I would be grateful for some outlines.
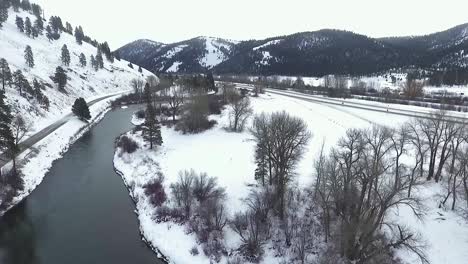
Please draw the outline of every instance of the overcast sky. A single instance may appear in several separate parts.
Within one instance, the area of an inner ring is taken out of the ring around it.
[[[166,43],[179,41],[199,36],[212,36],[237,40],[258,39],[305,31],[312,31],[325,28],[343,29],[375,37],[425,34],[443,30],[468,21],[468,0],[324,0],[320,1],[312,0],[142,0],[30,0],[40,4],[46,10],[46,16],[58,15],[73,25],[82,25],[85,32],[100,41],[107,40],[113,49],[140,38],[145,38]]]

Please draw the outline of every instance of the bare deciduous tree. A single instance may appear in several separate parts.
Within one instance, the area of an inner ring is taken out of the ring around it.
[[[312,134],[308,131],[307,126],[301,118],[294,117],[283,111],[274,113],[269,115],[263,113],[255,117],[251,131],[254,137],[258,147],[262,147],[265,152],[268,159],[273,164],[274,174],[275,175],[274,182],[276,189],[278,199],[276,208],[281,219],[284,217],[284,206],[286,189],[293,177],[293,172],[297,163],[301,158],[308,142]]]
[[[237,132],[242,132],[248,119],[252,114],[253,110],[250,104],[250,99],[247,97],[242,97],[239,95],[235,96],[232,96],[229,106],[229,112],[230,130]]]
[[[410,181],[404,165],[398,158],[405,148],[407,141],[407,132],[394,137],[389,129],[375,127],[369,130],[350,129],[344,138],[340,139],[338,147],[332,150],[328,158],[319,162],[320,186],[316,186],[320,198],[324,214],[331,209],[336,220],[340,251],[341,255],[352,261],[358,261],[364,263],[380,257],[396,247],[404,247],[417,254],[423,262],[427,262],[420,243],[416,239],[416,235],[410,232],[400,225],[388,219],[387,215],[390,209],[400,206],[409,207],[419,218],[422,214],[422,205],[418,199],[406,196]],[[383,226],[390,236],[386,237],[381,234]],[[326,229],[326,233],[331,231]]]
[[[424,94],[424,83],[413,79],[408,79],[402,86],[402,91],[404,95],[408,98],[413,99],[418,97],[422,97]]]
[[[173,121],[175,121],[175,119],[176,115],[180,112],[180,108],[181,108],[184,102],[184,93],[181,88],[182,87],[172,87],[165,90],[166,92],[165,96],[166,96],[169,106]]]
[[[134,91],[134,93],[139,94],[140,96],[142,95],[145,84],[143,80],[141,79],[132,79],[130,83]]]

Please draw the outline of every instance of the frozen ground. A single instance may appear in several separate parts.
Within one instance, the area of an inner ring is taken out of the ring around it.
[[[226,188],[228,195],[227,204],[231,213],[245,208],[241,200],[248,195],[247,184],[254,183],[254,143],[248,132],[238,134],[227,132],[224,128],[227,124],[226,111],[220,117],[212,116],[219,122],[215,128],[197,135],[183,135],[171,129],[164,127],[162,133],[164,144],[157,151],[139,150],[132,155],[116,153],[114,157],[115,168],[122,172],[122,176],[130,190],[131,196],[135,198],[141,226],[141,231],[149,243],[156,247],[174,263],[208,263],[202,254],[194,257],[188,252],[196,244],[194,235],[186,235],[184,227],[168,223],[157,224],[151,219],[154,209],[145,197],[142,186],[155,177],[158,170],[164,172],[166,192],[170,193],[169,185],[176,180],[179,170],[192,169],[198,172],[205,172],[218,178],[220,185]],[[252,102],[256,113],[285,110],[305,120],[314,136],[309,145],[308,150],[297,169],[297,183],[302,186],[310,186],[313,180],[313,162],[319,151],[323,141],[329,149],[349,128],[369,127],[373,124],[395,126],[410,119],[406,117],[355,109],[350,109],[312,103],[276,95],[266,95],[259,98],[253,98]],[[442,190],[433,185],[427,185],[419,190],[428,208],[424,222],[419,222],[410,214],[403,209],[395,213],[397,219],[419,230],[428,245],[427,252],[432,264],[464,264],[468,258],[465,250],[468,246],[468,224],[457,214],[437,208],[438,194]],[[236,235],[227,229],[226,239],[232,248],[239,242]],[[282,260],[272,257],[268,250],[263,263],[278,263]],[[414,263],[412,257],[404,252],[398,252],[409,263]],[[133,136],[141,145],[145,144],[139,137]]]

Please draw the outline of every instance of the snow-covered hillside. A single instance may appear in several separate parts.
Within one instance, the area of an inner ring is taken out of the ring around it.
[[[205,49],[206,51],[203,57],[201,57],[199,61],[201,65],[206,67],[211,68],[215,66],[228,59],[228,53],[230,49],[230,45],[228,45],[226,41],[217,38],[209,37],[201,37],[199,38],[205,41]]]
[[[35,99],[27,98],[20,96],[18,91],[14,87],[6,86],[7,103],[11,105],[13,112],[18,111],[24,116],[26,120],[32,123],[32,132],[37,131],[70,112],[70,107],[76,98],[80,97],[89,98],[131,89],[130,82],[133,78],[144,78],[151,73],[146,71],[142,73],[128,67],[128,62],[123,60],[112,63],[104,59],[104,69],[95,72],[90,65],[90,55],[96,55],[97,49],[91,45],[84,43],[80,46],[76,42],[75,37],[63,31],[59,40],[49,41],[44,34],[34,39],[19,31],[15,24],[16,15],[24,19],[28,16],[33,22],[35,18],[32,14],[22,11],[17,13],[10,9],[8,19],[0,31],[0,58],[5,58],[9,64],[11,71],[21,70],[28,81],[32,84],[34,78],[45,84],[44,94],[50,100],[50,107],[48,111],[44,110]],[[68,81],[64,92],[59,91],[51,78],[54,74],[57,66],[61,66],[67,71]],[[26,65],[24,57],[24,50],[27,45],[31,46],[34,56],[35,67],[31,68]],[[61,47],[66,44],[70,52],[71,62],[69,67],[63,66],[61,62]],[[81,53],[85,54],[88,64],[85,68],[80,66],[78,57]]]
[[[146,40],[138,40],[124,46],[118,50],[123,58],[126,58],[135,63],[147,69],[162,72],[203,72],[216,66],[229,59],[229,56],[232,49],[239,42],[218,38],[201,36],[193,39],[167,45]]]

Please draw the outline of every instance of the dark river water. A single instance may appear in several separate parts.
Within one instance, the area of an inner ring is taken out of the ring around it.
[[[139,232],[137,218],[134,212],[135,208],[121,179],[114,171],[112,162],[114,150],[113,146],[114,140],[118,135],[131,129],[130,119],[133,112],[138,110],[138,106],[132,106],[127,109],[118,109],[108,112],[104,119],[73,145],[61,160],[56,161],[44,180],[30,196],[0,219],[0,264],[99,264],[104,263],[119,264],[136,263],[134,264],[162,263],[150,249],[142,242]]]

